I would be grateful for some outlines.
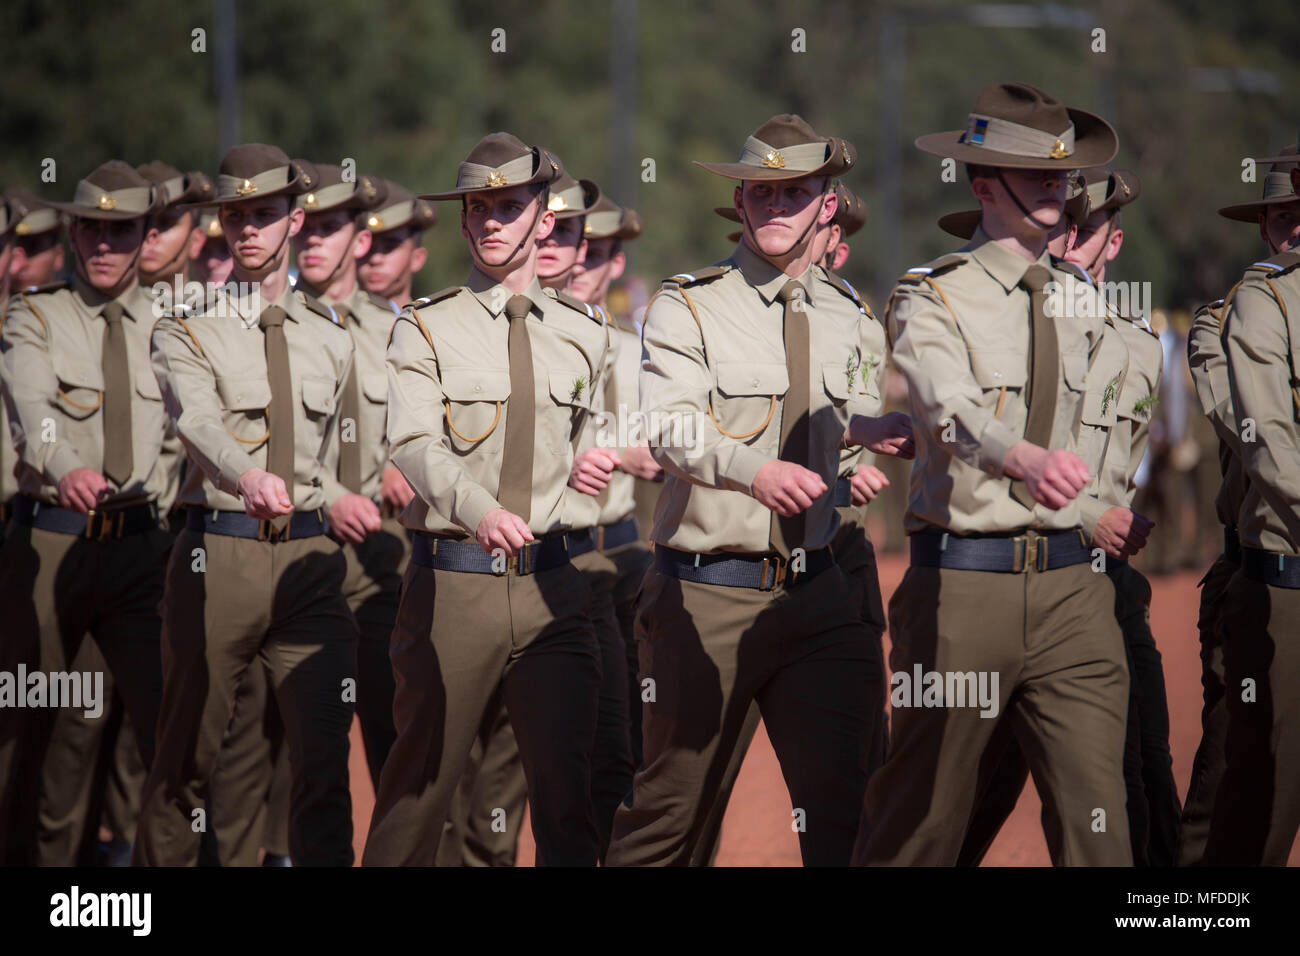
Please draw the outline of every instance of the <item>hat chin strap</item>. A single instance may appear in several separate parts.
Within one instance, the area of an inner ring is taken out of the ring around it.
[[[78,276],[89,286],[93,289],[95,287],[84,270],[84,263],[79,252],[75,252],[75,241],[74,244],[74,256],[75,270]],[[137,268],[138,264],[143,248],[144,236],[142,235],[141,240],[138,246],[135,254],[130,264],[124,272],[124,276]],[[136,273],[136,280],[138,283],[138,270]]]
[[[1048,227],[1044,227],[1038,224],[1030,211],[1021,201],[1018,196],[1006,180],[1001,167],[995,167],[996,171],[996,177],[1023,215],[1032,223],[1034,227],[1043,231],[1048,231]],[[1061,214],[1064,215],[1064,209]]]
[[[477,251],[475,243],[470,243],[471,256],[483,270],[504,268],[509,267],[518,253],[532,236],[543,210],[539,198],[538,206],[531,223],[521,239],[504,262],[499,266],[489,266],[482,258]]]

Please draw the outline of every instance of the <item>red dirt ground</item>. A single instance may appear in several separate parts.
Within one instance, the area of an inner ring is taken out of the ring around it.
[[[1156,641],[1163,657],[1171,721],[1171,749],[1180,796],[1185,793],[1195,750],[1199,742],[1201,695],[1199,649],[1196,623],[1199,601],[1197,583],[1202,571],[1187,571],[1151,579],[1153,594],[1151,616]],[[800,866],[797,838],[791,827],[791,806],[777,760],[765,733],[760,729],[742,768],[726,815],[716,863],[720,866]],[[1044,866],[1050,864],[1039,820],[1040,802],[1031,782],[1026,788],[1014,812],[989,851],[984,865],[1003,866]],[[353,724],[351,768],[356,854],[360,858],[373,806],[374,795],[365,768],[358,727]],[[885,603],[907,569],[905,556],[881,556],[879,570]],[[534,864],[534,844],[526,821],[519,847],[519,865]],[[1300,840],[1290,855],[1290,866],[1300,866]]]

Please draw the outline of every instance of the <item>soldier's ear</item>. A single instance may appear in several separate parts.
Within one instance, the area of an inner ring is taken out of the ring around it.
[[[353,247],[353,257],[358,260],[364,258],[369,252],[372,246],[373,240],[373,235],[369,229],[358,229],[352,243]]]
[[[1108,241],[1108,246],[1106,254],[1106,262],[1114,260],[1117,256],[1122,246],[1124,233],[1122,228],[1116,228],[1112,231]]]
[[[1262,240],[1272,255],[1276,251],[1269,237],[1267,226],[1267,216],[1263,213],[1259,213],[1258,220],[1259,232]]]
[[[553,230],[556,221],[555,214],[552,210],[547,208],[539,218],[537,228],[535,234],[535,239],[540,242],[548,237]]]
[[[616,281],[623,276],[626,266],[626,255],[621,249],[610,258],[610,282]]]
[[[291,237],[297,235],[301,230],[305,221],[305,211],[294,204],[290,209],[288,217],[289,221],[289,234]]]
[[[192,260],[198,258],[206,241],[206,235],[203,229],[196,227],[191,231],[188,240],[188,258]]]
[[[416,245],[412,253],[410,261],[410,271],[412,275],[420,271],[426,265],[428,256],[426,249],[421,245]]]

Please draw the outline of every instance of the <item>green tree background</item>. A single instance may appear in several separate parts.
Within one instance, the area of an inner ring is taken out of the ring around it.
[[[1285,99],[1300,79],[1300,5],[1212,0],[1111,0],[997,5],[1079,13],[1106,31],[1106,52],[1094,52],[1089,30],[1059,26],[997,28],[972,22],[989,4],[933,3],[641,0],[633,5],[627,66],[636,86],[625,158],[616,170],[613,130],[619,105],[611,84],[615,0],[411,3],[407,0],[268,0],[239,4],[236,28],[241,141],[273,141],[295,156],[337,162],[344,158],[422,191],[448,186],[464,153],[484,133],[503,128],[556,150],[574,174],[596,178],[619,201],[639,209],[647,231],[630,249],[633,270],[648,281],[725,258],[727,226],[710,209],[730,202],[732,184],[694,167],[690,160],[734,160],[745,137],[774,112],[799,112],[821,131],[854,141],[861,160],[847,180],[875,212],[882,207],[877,162],[886,146],[902,155],[901,216],[895,223],[874,215],[856,239],[846,273],[879,306],[889,291],[880,263],[906,267],[944,253],[956,244],[933,224],[939,214],[971,204],[964,177],[943,183],[937,161],[910,144],[922,133],[960,127],[983,84],[1011,79],[1034,83],[1074,105],[1102,112],[1118,129],[1122,146],[1116,163],[1139,173],[1144,195],[1125,212],[1126,246],[1117,277],[1152,281],[1157,305],[1182,308],[1221,294],[1262,248],[1255,230],[1215,216],[1218,206],[1257,197],[1261,185],[1242,182],[1241,162],[1295,141],[1298,120]],[[5,69],[0,80],[0,185],[29,185],[48,198],[67,199],[77,179],[110,156],[140,163],[155,158],[214,173],[221,147],[215,64],[219,44],[214,3],[135,0],[118,6],[10,0],[0,10]],[[416,288],[420,293],[462,281],[468,265],[454,204],[442,204],[439,225],[425,238],[432,257]],[[901,18],[902,81],[899,141],[883,143],[881,27],[887,12]],[[55,159],[57,181],[40,183],[41,162]],[[506,30],[506,53],[490,50],[495,28]],[[205,29],[207,52],[191,51],[194,29]],[[806,31],[806,53],[791,50],[794,29]],[[655,182],[641,181],[644,158],[655,160]]]

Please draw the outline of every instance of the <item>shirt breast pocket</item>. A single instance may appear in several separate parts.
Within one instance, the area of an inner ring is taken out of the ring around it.
[[[370,403],[377,404],[385,404],[387,400],[387,392],[388,384],[386,376],[383,372],[361,375],[361,392]]]
[[[567,416],[555,417],[555,427],[546,429],[548,445],[554,454],[566,454],[572,448],[573,426],[578,417],[586,414],[591,408],[591,387],[585,370],[569,370],[551,371],[548,375],[548,389],[553,403],[568,412]]]
[[[316,423],[323,423],[335,410],[334,392],[336,383],[330,379],[318,377],[302,377],[300,386],[302,403],[308,419]]]
[[[68,417],[75,420],[86,420],[101,408],[104,387],[102,369],[91,362],[57,354],[52,357],[53,370],[58,382],[55,404]]]
[[[972,373],[975,380],[986,396],[986,405],[994,410],[996,417],[1012,427],[1017,427],[1007,404],[1006,397],[1008,390],[1017,397],[1023,392],[1028,380],[1028,355],[1019,349],[1002,349],[982,348],[969,350]],[[1057,383],[1051,382],[1048,387],[1055,388]]]
[[[777,429],[769,434],[779,435],[779,419],[776,414],[777,399],[785,395],[789,388],[789,378],[785,363],[718,362],[716,370],[716,396],[709,414],[721,433],[738,441],[766,437],[774,421]]]
[[[491,435],[501,421],[503,405],[511,394],[509,369],[443,368],[441,378],[444,397],[444,414],[452,447],[458,451],[465,452],[477,446]]]
[[[271,400],[270,383],[264,377],[244,377],[216,376],[216,383],[218,398],[223,409],[226,413],[224,417],[226,428],[233,437],[246,444],[258,444],[268,437],[267,411]]]

